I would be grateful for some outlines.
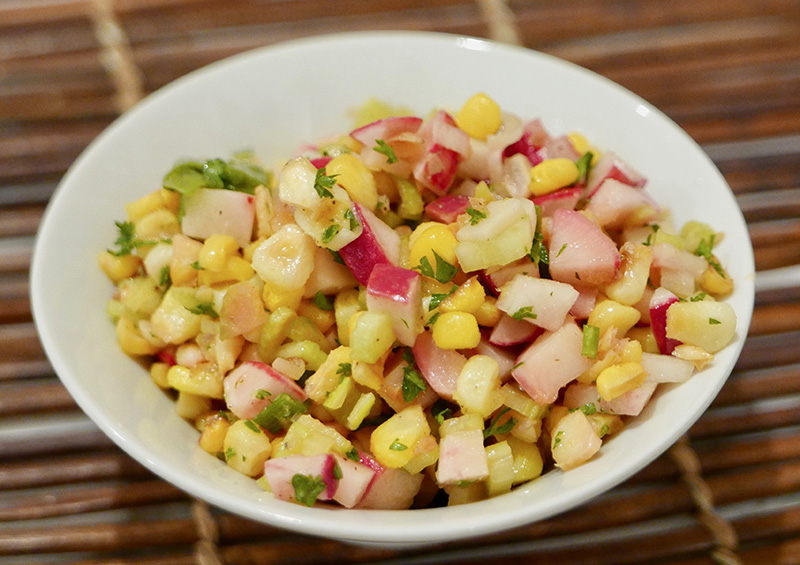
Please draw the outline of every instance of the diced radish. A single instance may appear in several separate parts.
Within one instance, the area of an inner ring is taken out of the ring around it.
[[[267,321],[267,315],[259,291],[256,286],[248,282],[239,282],[227,288],[222,301],[222,306],[219,313],[220,325],[220,339],[227,339],[239,335],[246,335],[262,326]]]
[[[559,209],[563,209],[574,210],[583,193],[583,188],[575,186],[562,189],[533,198],[533,202],[537,205],[541,207],[543,217],[552,216],[555,211]]]
[[[336,490],[332,498],[347,508],[351,508],[360,502],[375,478],[376,472],[373,468],[360,462],[353,461],[338,455],[334,455],[336,461],[341,471],[341,478],[338,482]]]
[[[434,200],[425,206],[425,213],[433,220],[448,224],[455,222],[458,217],[465,212],[470,205],[469,197],[461,195],[448,194]]]
[[[378,262],[397,266],[399,262],[399,254],[400,240],[399,236],[395,231],[362,205],[355,203],[354,207],[363,229],[359,237],[339,250],[341,256],[345,263],[359,283],[366,286],[373,268]]]
[[[529,161],[522,155],[513,155],[503,161],[503,174],[501,182],[498,187],[498,191],[508,196],[517,197],[527,197],[529,194],[529,187],[531,180],[531,167]]]
[[[378,120],[353,130],[349,135],[365,146],[371,148],[375,146],[378,139],[387,141],[401,134],[409,132],[413,133],[418,131],[422,122],[422,118],[411,116],[401,116],[397,117],[390,117]]]
[[[414,168],[414,176],[421,185],[440,195],[444,195],[453,183],[458,167],[459,157],[458,153],[439,144],[433,144],[426,151],[423,157]]]
[[[580,410],[568,413],[559,421],[552,433],[551,448],[554,460],[557,466],[565,470],[573,468],[590,459],[602,447],[602,441],[584,413]]]
[[[644,189],[634,187],[612,178],[607,178],[600,185],[589,200],[586,209],[594,215],[598,222],[603,228],[615,230],[630,225],[644,225],[657,217],[659,207]],[[636,223],[630,223],[630,217],[641,210],[645,210],[648,212],[636,214]]]
[[[700,277],[706,269],[708,265],[707,261],[702,257],[695,255],[688,251],[676,248],[674,245],[667,243],[658,243],[652,246],[653,256],[652,267],[659,269],[671,269],[688,272],[696,279]]]
[[[493,345],[505,347],[526,343],[530,343],[541,331],[538,327],[523,320],[517,320],[508,315],[503,314],[497,324],[492,330],[489,337],[489,342]]]
[[[424,477],[422,473],[411,474],[403,469],[386,468],[381,472],[376,474],[374,479],[363,498],[355,507],[362,509],[400,510],[410,508],[414,502],[414,498],[420,490]]]
[[[456,152],[460,157],[464,158],[469,155],[470,147],[469,138],[468,134],[456,126],[455,120],[445,111],[439,110],[434,115],[428,123],[430,128],[430,140],[433,145],[438,145],[449,150]],[[425,133],[419,132],[425,137]]]
[[[694,364],[690,362],[671,355],[656,354],[643,352],[641,363],[647,374],[645,382],[661,383],[665,382],[678,383],[687,381],[692,375],[694,371]]]
[[[679,298],[672,292],[660,286],[654,291],[649,304],[650,323],[656,343],[661,354],[670,355],[677,345],[681,345],[680,341],[666,337],[667,313],[668,308],[673,304],[679,302]]]
[[[503,379],[509,375],[512,368],[516,362],[516,355],[512,349],[492,344],[485,335],[473,352],[476,354],[485,355],[493,358],[497,362],[500,378]]]
[[[424,408],[431,406],[439,397],[433,385],[418,393],[410,403],[405,401],[403,393],[403,384],[406,377],[406,370],[408,363],[401,359],[393,362],[390,357],[390,361],[387,361],[385,377],[378,393],[392,410],[398,413],[402,411],[410,405],[414,406],[418,405]]]
[[[305,284],[304,293],[304,298],[312,298],[319,292],[326,296],[337,294],[342,290],[355,287],[357,283],[347,266],[335,260],[334,256],[326,248],[316,247],[314,254],[314,267]]]
[[[459,162],[458,171],[459,175],[466,178],[482,180],[494,183],[502,180],[503,170],[503,149],[490,147],[487,142],[470,137],[470,152],[468,157]]]
[[[413,348],[414,358],[421,374],[431,388],[441,397],[452,401],[457,379],[460,372],[467,360],[465,356],[455,350],[444,350],[435,345],[431,332],[423,331],[417,338]]]
[[[539,268],[527,256],[517,261],[498,267],[487,269],[481,273],[481,280],[491,294],[495,296],[499,295],[504,285],[517,275],[520,274],[532,277],[539,277]]]
[[[597,301],[598,291],[597,287],[591,287],[574,285],[574,287],[579,293],[578,297],[570,310],[569,314],[578,320],[587,319],[593,310]]]
[[[310,159],[310,162],[315,168],[320,169],[324,168],[333,158],[329,156],[324,156],[322,157],[314,158]]]
[[[574,161],[580,158],[580,155],[574,147],[572,143],[566,135],[554,138],[549,138],[545,143],[542,149],[543,154],[545,159],[566,158]]]
[[[575,211],[562,209],[555,212],[552,218],[550,243],[548,248],[550,273],[553,279],[571,284],[600,285],[607,283],[614,279],[620,263],[620,254],[614,242],[603,232],[599,226],[580,213]]]
[[[156,355],[159,362],[172,366],[177,363],[175,356],[176,351],[174,347],[169,348],[160,350]]]
[[[543,158],[541,147],[534,144],[535,137],[532,133],[525,131],[519,140],[506,147],[503,153],[503,157],[510,157],[517,154],[523,154],[527,159],[532,167],[542,162]]]
[[[295,383],[266,364],[254,361],[246,361],[229,373],[223,380],[224,397],[228,406],[235,415],[242,419],[250,419],[256,416],[274,400],[280,394],[285,393],[299,401],[304,401],[307,397],[305,391]]]
[[[603,400],[598,393],[596,386],[577,382],[570,385],[564,391],[564,406],[571,409],[576,409],[589,404],[593,404],[598,412],[606,412],[622,416],[638,416],[649,401],[657,386],[656,382],[647,381],[639,386],[609,401]]]
[[[216,234],[224,234],[232,236],[240,247],[246,247],[251,240],[255,218],[254,199],[252,195],[232,190],[200,188],[190,195],[183,197],[183,207],[184,213],[181,220],[182,233],[193,238],[204,239]]]
[[[585,195],[590,198],[598,188],[606,179],[611,178],[631,186],[638,187],[643,187],[646,183],[647,179],[612,152],[606,152],[600,157],[595,165],[591,169],[588,178]]]
[[[522,274],[518,274],[509,282],[504,285],[501,291],[496,304],[498,308],[513,317],[519,317],[532,324],[550,331],[556,331],[564,324],[566,317],[580,293],[570,285],[553,280],[536,278]]]
[[[296,492],[291,480],[296,475],[303,475],[315,479],[320,478],[326,486],[315,500],[323,501],[331,500],[335,494],[340,481],[336,477],[335,470],[337,462],[333,455],[328,453],[310,456],[296,454],[266,460],[264,467],[264,475],[274,496],[280,500],[291,501],[296,501]]]
[[[421,276],[419,272],[394,266],[387,263],[378,263],[373,268],[367,284],[367,307],[369,311],[382,312],[390,315],[392,319],[392,328],[397,339],[404,345],[413,346],[418,336],[423,330],[423,317],[421,297]]]
[[[489,473],[487,456],[484,447],[483,433],[477,429],[472,430],[452,432],[443,437],[440,442],[440,451],[436,477],[438,484],[451,484],[463,481],[475,481],[485,479]]]
[[[555,401],[561,388],[579,376],[591,366],[592,361],[581,354],[583,336],[582,331],[574,322],[569,322],[555,332],[547,332],[535,340],[518,358],[516,368],[512,370],[512,376],[531,397],[535,401],[540,404],[550,404]]]

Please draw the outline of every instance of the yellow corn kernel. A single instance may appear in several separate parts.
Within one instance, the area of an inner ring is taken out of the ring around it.
[[[486,201],[491,201],[495,199],[495,197],[488,185],[485,181],[481,181],[476,185],[475,190],[474,197]]]
[[[480,341],[481,336],[478,324],[474,315],[469,313],[463,312],[453,311],[443,313],[439,316],[434,324],[432,333],[434,341],[439,348],[446,349],[468,349],[476,347]]]
[[[601,335],[610,327],[614,326],[617,330],[617,336],[622,338],[639,320],[642,314],[633,307],[621,304],[615,301],[606,299],[597,304],[590,315],[587,323],[598,327]]]
[[[481,305],[473,314],[474,314],[479,325],[487,327],[493,327],[497,325],[500,320],[502,313],[496,305],[496,298],[491,296],[487,296]]]
[[[121,348],[126,354],[133,355],[153,355],[159,350],[153,344],[143,337],[141,333],[134,323],[129,318],[121,317],[116,324],[116,331],[119,344]]]
[[[502,125],[502,114],[499,105],[485,93],[477,93],[468,99],[464,104],[455,117],[457,126],[473,138],[484,140],[490,135],[496,133]]]
[[[156,241],[164,238],[168,238],[180,232],[180,224],[176,215],[168,210],[162,208],[154,211],[148,214],[135,223],[136,235],[143,240],[151,240]]]
[[[264,464],[271,454],[272,450],[272,445],[268,436],[250,420],[237,420],[227,429],[223,445],[223,453],[226,461],[229,466],[246,475],[255,477],[263,472]]]
[[[613,300],[626,305],[633,305],[641,300],[647,285],[653,254],[651,247],[626,241],[620,249],[621,260],[619,270],[621,276],[604,287],[604,293]]]
[[[383,386],[384,376],[383,363],[380,359],[377,363],[367,363],[359,361],[353,361],[351,365],[352,377],[355,382],[361,385],[377,391]]]
[[[211,399],[207,397],[197,395],[183,391],[179,391],[175,404],[175,408],[176,412],[180,417],[191,421],[208,412],[211,408]]]
[[[709,265],[701,276],[699,283],[701,290],[718,297],[726,296],[733,291],[733,281],[727,276],[723,276],[713,267]]]
[[[529,186],[530,193],[535,196],[540,196],[551,193],[561,188],[569,186],[577,181],[579,174],[578,168],[575,163],[571,160],[567,158],[556,158],[552,159],[547,159],[532,167],[530,175],[531,179]]]
[[[273,311],[280,307],[284,306],[294,310],[298,308],[302,300],[304,290],[302,287],[298,289],[288,290],[281,289],[277,290],[272,289],[269,285],[265,284],[262,296],[265,305],[268,310]]]
[[[326,310],[309,301],[303,301],[299,306],[297,311],[298,315],[306,317],[311,320],[322,333],[326,333],[335,324],[335,312],[332,310]]]
[[[129,254],[120,256],[117,256],[107,251],[103,251],[98,254],[98,262],[100,266],[112,282],[117,283],[127,278],[133,277],[138,271],[142,264],[141,258],[136,255]]]
[[[336,183],[343,187],[353,200],[365,206],[371,210],[375,210],[378,202],[377,186],[372,172],[363,164],[359,158],[350,153],[344,153],[333,158],[325,167],[326,175],[336,177]]]
[[[345,289],[337,294],[334,300],[334,313],[337,326],[337,336],[340,343],[344,345],[349,345],[349,337],[352,329],[349,323],[356,313],[362,309],[359,300],[359,292],[355,289]]]
[[[156,385],[163,389],[169,388],[169,384],[167,380],[167,373],[170,367],[167,363],[155,362],[150,366],[150,374],[152,379]]]
[[[252,279],[255,273],[251,265],[248,261],[237,255],[228,258],[225,269],[236,281],[244,281]]]
[[[624,362],[641,362],[643,350],[641,343],[635,340],[628,340],[625,344],[620,354],[620,359]]]
[[[444,260],[453,265],[457,264],[456,249],[458,242],[454,234],[445,224],[438,222],[425,222],[416,227],[409,239],[409,264],[412,268],[420,265],[421,257],[426,257],[435,273],[437,267],[434,252]]]
[[[211,398],[223,399],[223,376],[213,367],[211,367],[206,364],[202,364],[192,369],[181,365],[175,365],[171,366],[167,373],[167,380],[170,386],[177,390]]]
[[[224,440],[227,432],[230,426],[229,420],[222,414],[218,413],[206,420],[203,426],[199,440],[200,447],[210,454],[215,455],[224,451]]]
[[[651,326],[645,327],[635,327],[628,331],[626,335],[629,339],[635,340],[640,343],[643,352],[654,353],[660,353],[660,351],[657,344]]]
[[[164,208],[174,213],[178,212],[180,194],[176,192],[163,189],[159,189],[125,205],[127,215],[129,220],[135,223],[154,211]]]
[[[603,400],[610,401],[641,385],[645,378],[646,373],[641,363],[633,362],[623,362],[606,368],[599,375],[596,381],[598,392]]]
[[[226,234],[214,234],[205,240],[198,256],[198,263],[204,269],[216,272],[220,271],[226,266],[228,259],[238,251],[239,247],[234,238]]]
[[[450,434],[475,430],[484,431],[484,420],[480,415],[472,413],[468,413],[461,416],[448,418],[442,422],[439,428],[439,436],[442,438]]]
[[[480,308],[484,302],[486,297],[485,290],[476,277],[472,277],[460,286],[454,293],[450,295],[441,302],[439,307],[441,312],[461,311],[470,313],[474,315]]]

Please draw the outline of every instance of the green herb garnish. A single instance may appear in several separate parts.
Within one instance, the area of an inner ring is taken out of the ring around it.
[[[327,488],[327,486],[321,476],[313,477],[311,475],[295,474],[292,478],[291,483],[295,491],[295,500],[307,506],[312,507],[321,493]]]
[[[487,217],[486,213],[480,210],[474,208],[470,206],[466,209],[466,213],[470,216],[469,223],[471,225],[475,225],[479,223],[479,222]]]
[[[586,151],[575,163],[578,169],[579,173],[575,183],[578,183],[584,180],[588,179],[588,176],[591,169],[592,160],[594,156],[592,152]]]
[[[521,308],[512,314],[511,317],[516,320],[522,320],[526,318],[536,319],[538,315],[533,312],[533,306],[527,306]]]
[[[376,139],[376,146],[372,149],[386,156],[388,165],[389,164],[397,163],[398,159],[393,148],[389,145],[382,139]]]
[[[326,176],[324,167],[317,170],[315,179],[314,188],[320,198],[333,198],[333,193],[329,190],[335,185],[335,178],[339,175]]]
[[[257,415],[252,419],[255,423],[272,433],[276,433],[288,427],[296,416],[305,413],[308,408],[307,404],[299,401],[286,393],[280,393],[273,401],[270,405],[266,407]]]
[[[219,315],[216,311],[212,302],[199,302],[196,306],[192,307],[186,307],[190,312],[197,315],[207,315],[212,318],[215,319],[219,318]]]
[[[428,310],[429,312],[432,311],[440,305],[442,301],[454,293],[458,289],[458,285],[454,285],[449,292],[445,293],[435,293],[431,294]]]
[[[322,243],[328,243],[338,234],[341,229],[341,226],[337,224],[332,224],[325,228],[322,235],[321,239]]]
[[[490,424],[487,428],[483,430],[483,436],[485,440],[494,435],[499,435],[509,433],[514,427],[517,421],[512,417],[499,426],[497,424],[501,417],[511,410],[505,406],[497,415],[490,423]]]
[[[390,450],[397,451],[404,451],[408,449],[408,446],[407,446],[399,441],[399,438],[396,438],[389,447]]]
[[[419,265],[414,269],[419,271],[423,275],[433,278],[442,284],[450,282],[458,272],[458,268],[445,260],[434,251],[433,252],[436,263],[436,270],[433,269],[427,256],[421,257]]]
[[[331,300],[324,295],[321,291],[317,291],[313,299],[313,304],[322,310],[329,311],[334,311],[334,306]]]
[[[599,336],[600,332],[599,327],[587,324],[583,326],[582,349],[581,355],[591,359],[595,359],[598,352]]]

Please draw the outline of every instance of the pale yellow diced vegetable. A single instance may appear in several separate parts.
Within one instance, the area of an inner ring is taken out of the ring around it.
[[[117,256],[107,251],[103,251],[98,254],[98,262],[100,266],[112,282],[117,283],[127,278],[132,277],[137,274],[142,265],[142,259],[136,255],[130,254]]]
[[[118,342],[121,348],[126,354],[133,355],[152,355],[158,352],[158,348],[145,338],[133,322],[129,319],[124,317],[119,319],[116,325],[116,331]]]
[[[370,210],[375,210],[378,200],[376,181],[372,173],[357,156],[350,153],[344,153],[334,157],[325,167],[326,176],[336,176],[336,183],[343,187],[353,201],[360,203]]]
[[[495,359],[486,355],[472,355],[461,370],[457,379],[454,397],[464,412],[477,414],[485,419],[501,405],[501,399],[499,393],[500,383],[498,363]]]
[[[443,349],[467,349],[476,347],[480,341],[481,336],[477,320],[474,315],[466,312],[451,311],[443,313],[439,316],[434,324],[432,332],[433,338],[437,346]]]
[[[167,381],[169,386],[177,390],[211,398],[223,399],[223,376],[212,366],[208,364],[201,364],[194,368],[190,369],[181,365],[174,365],[167,371]]]
[[[419,405],[411,405],[390,417],[373,431],[370,440],[370,448],[376,458],[381,464],[391,468],[398,468],[407,464],[414,458],[416,444],[423,438],[430,435],[430,427],[423,411]]]
[[[355,289],[346,289],[337,294],[334,300],[334,308],[335,320],[337,327],[337,335],[339,342],[343,345],[350,345],[349,322],[355,313],[364,309],[359,302],[359,292]]]
[[[375,363],[391,348],[395,340],[395,336],[392,326],[392,319],[389,314],[380,312],[363,311],[359,312],[352,329],[349,340],[352,360],[370,363]]]
[[[514,459],[511,447],[507,441],[502,441],[485,447],[488,463],[489,471],[489,475],[485,482],[488,496],[491,497],[510,491],[515,478],[514,467]]]
[[[223,453],[226,461],[229,466],[248,476],[257,476],[263,472],[264,463],[269,459],[272,449],[268,436],[251,420],[238,420],[229,426],[226,434],[223,447]]]
[[[230,421],[219,413],[205,420],[199,440],[200,447],[209,453],[216,456],[224,452],[224,443],[225,437],[230,426]]]
[[[180,417],[191,421],[212,409],[211,399],[206,396],[202,396],[183,391],[179,391],[175,406],[176,412]]]
[[[686,344],[698,346],[709,353],[716,353],[730,343],[736,333],[736,316],[735,312],[729,303],[704,300],[693,302],[678,302],[671,305],[667,311],[666,333],[668,338],[676,339]]]
[[[601,397],[605,400],[609,401],[623,394],[640,386],[644,381],[646,373],[641,363],[635,362],[623,362],[606,368],[599,375],[596,382],[598,391]]]
[[[647,285],[653,255],[651,247],[626,241],[620,249],[621,260],[619,270],[621,276],[604,288],[605,294],[611,299],[623,305],[632,306],[641,300]]]
[[[286,434],[274,447],[273,458],[293,454],[300,454],[308,456],[329,453],[334,453],[344,456],[352,450],[353,446],[351,442],[335,429],[323,423],[309,414],[303,414],[294,421],[287,430]]]
[[[617,329],[617,335],[620,337],[624,336],[639,320],[641,316],[640,312],[631,306],[628,306],[612,300],[603,300],[595,306],[588,319],[588,324],[599,328],[601,334],[609,328],[613,326]]]

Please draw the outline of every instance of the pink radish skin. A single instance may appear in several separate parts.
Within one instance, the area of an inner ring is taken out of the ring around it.
[[[374,266],[380,263],[395,265],[399,264],[399,253],[400,239],[397,233],[365,207],[355,202],[354,207],[359,221],[363,228],[362,233],[354,240],[340,249],[339,252],[345,263],[359,283],[366,286]]]
[[[487,477],[489,473],[487,456],[484,447],[483,433],[479,430],[475,429],[467,431],[452,432],[443,437],[440,442],[440,453],[436,475],[437,483],[442,484],[453,484],[462,481],[470,481],[481,480]]]
[[[668,338],[666,334],[667,310],[673,304],[679,301],[677,295],[662,287],[658,287],[654,292],[650,300],[649,309],[651,327],[654,335],[655,340],[661,354],[670,355],[672,352],[681,342],[672,338]]]
[[[606,152],[599,158],[597,162],[590,171],[584,196],[591,197],[603,182],[609,178],[614,179],[628,185],[636,187],[642,187],[646,184],[647,180],[643,175],[631,167],[612,152]]]
[[[600,185],[589,200],[586,209],[594,215],[598,222],[603,228],[615,230],[632,225],[643,225],[657,217],[659,208],[653,199],[642,188],[636,188],[612,178],[608,178]],[[637,223],[628,225],[628,220],[630,216],[645,207],[649,207],[653,212],[647,215],[641,213],[637,218]]]
[[[538,326],[550,331],[557,331],[564,323],[567,315],[579,296],[579,292],[570,285],[556,281],[531,277],[523,274],[519,274],[503,286],[496,304],[499,309],[512,317],[524,308],[530,308],[532,316],[522,318],[525,322]]]
[[[392,319],[392,325],[396,338],[405,345],[412,346],[423,329],[422,317],[421,286],[421,275],[416,271],[394,266],[386,263],[378,263],[373,268],[367,284],[367,307],[369,311],[387,313]]]
[[[299,401],[305,401],[307,397],[305,391],[292,381],[268,365],[255,361],[246,361],[230,372],[223,380],[224,397],[228,406],[235,415],[242,419],[250,419],[256,416],[274,400],[278,395],[285,393]]]
[[[533,198],[534,204],[540,206],[544,217],[552,216],[555,211],[559,209],[563,209],[574,210],[581,197],[583,191],[583,187],[569,187],[547,194]]]
[[[296,454],[267,460],[264,469],[264,474],[274,496],[280,500],[295,501],[295,490],[291,479],[298,474],[315,478],[320,477],[327,487],[317,496],[317,501],[325,501],[333,499],[340,481],[335,477],[335,467],[337,463],[334,455],[328,453],[310,456]]]
[[[449,194],[434,200],[425,206],[425,213],[433,220],[448,224],[455,222],[460,215],[465,213],[470,204],[469,197],[462,195],[455,195]]]
[[[183,198],[184,213],[181,222],[182,231],[184,235],[198,239],[204,239],[216,234],[223,234],[230,235],[240,247],[246,247],[251,241],[255,218],[254,197],[246,193],[230,190],[201,188],[190,195]]]
[[[541,328],[529,323],[524,320],[517,320],[506,314],[502,314],[498,324],[492,329],[488,340],[490,344],[503,347],[507,347],[521,344],[530,343],[537,335],[541,333]]]
[[[360,502],[375,478],[376,471],[368,466],[359,462],[356,462],[338,455],[334,455],[337,464],[338,464],[342,474],[332,499],[339,503],[346,508],[351,508]]]

